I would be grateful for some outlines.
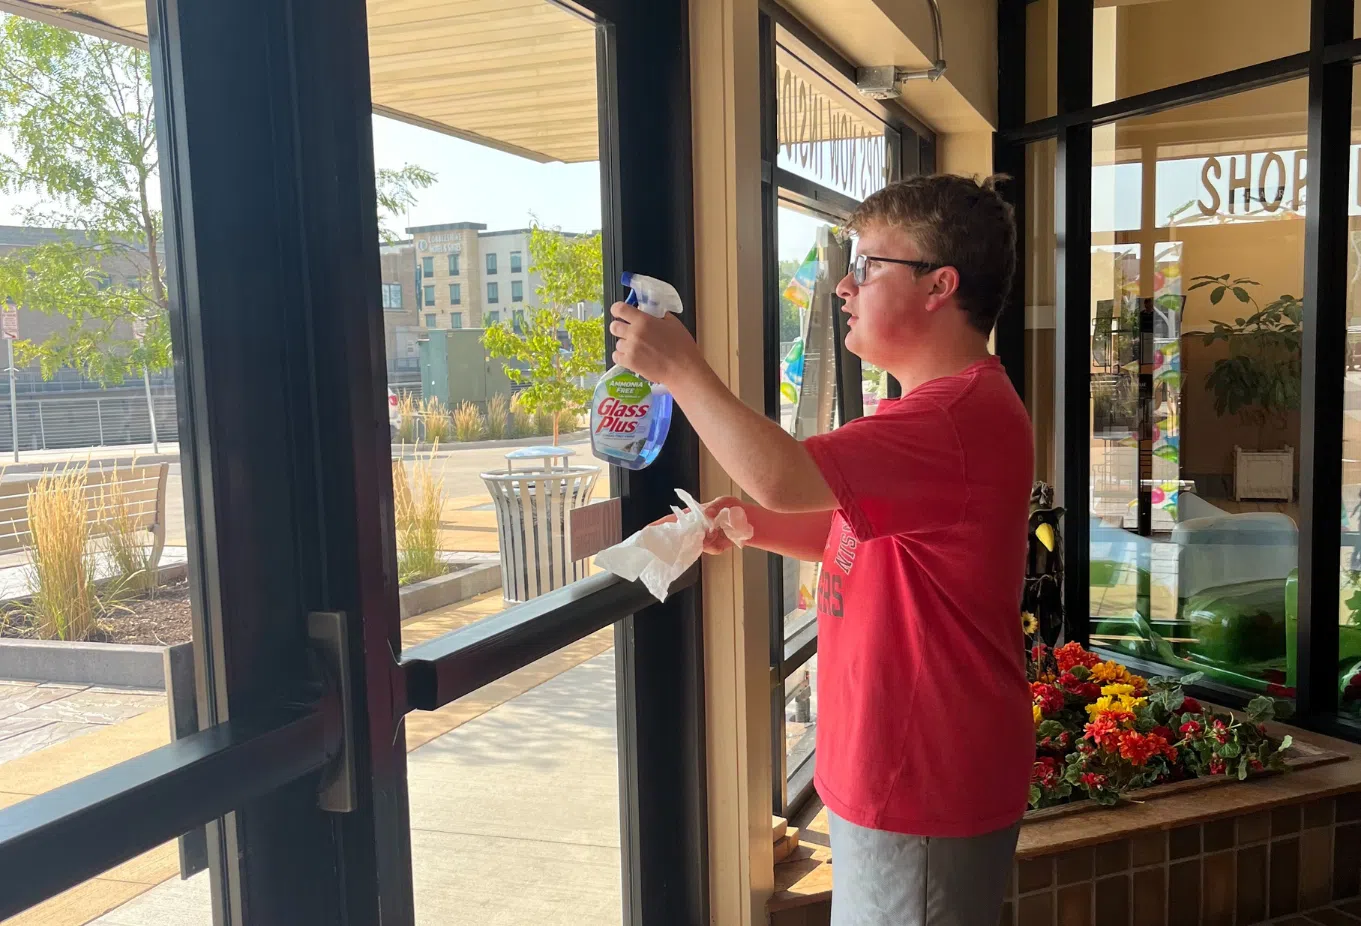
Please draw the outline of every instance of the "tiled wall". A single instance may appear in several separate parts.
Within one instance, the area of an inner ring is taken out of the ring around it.
[[[1361,795],[1352,795],[1153,833],[1057,855],[1017,861],[1002,926],[1244,926],[1361,895]]]

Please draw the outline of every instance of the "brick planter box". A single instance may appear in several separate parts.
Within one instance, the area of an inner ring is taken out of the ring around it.
[[[1243,926],[1350,902],[1361,915],[1361,748],[1287,727],[1278,727],[1329,758],[1290,773],[1180,791],[1139,803],[1063,813],[1061,807],[1028,815],[1022,829],[1002,922],[1006,926]],[[787,861],[776,866],[776,891],[769,905],[771,926],[824,926],[829,920],[834,867],[828,847],[825,811],[802,827],[801,846]],[[1328,909],[1318,923],[1351,921],[1345,915]]]

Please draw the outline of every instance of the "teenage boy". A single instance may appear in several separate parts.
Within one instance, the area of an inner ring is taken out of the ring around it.
[[[755,531],[751,546],[822,565],[818,585],[819,652],[816,787],[828,811],[834,869],[833,926],[996,926],[1026,800],[1035,751],[1031,699],[1025,675],[1020,612],[1032,470],[1032,435],[1026,411],[987,342],[1012,282],[1016,235],[1012,211],[989,181],[934,175],[893,184],[865,200],[847,224],[858,239],[853,265],[836,289],[849,316],[846,349],[897,378],[904,396],[827,434],[799,441],[728,392],[676,317],[654,318],[620,302],[612,306],[615,362],[668,387],[710,453],[756,504],[726,497],[707,504],[710,515],[730,506],[743,508]],[[721,553],[727,542],[718,535],[706,540],[706,553]]]

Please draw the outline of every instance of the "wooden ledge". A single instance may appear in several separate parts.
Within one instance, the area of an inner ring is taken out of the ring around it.
[[[1334,797],[1361,789],[1361,746],[1283,725],[1272,725],[1274,735],[1290,734],[1298,741],[1343,755],[1348,760],[1222,786],[1168,795],[1156,800],[1085,813],[1027,819],[1022,826],[1017,852],[1017,859],[1034,858],[1121,839],[1143,832],[1169,830],[1210,820]],[[830,900],[832,887],[832,864],[826,810],[816,801],[794,824],[800,827],[801,846],[788,860],[775,866],[774,893],[767,909],[772,912]]]

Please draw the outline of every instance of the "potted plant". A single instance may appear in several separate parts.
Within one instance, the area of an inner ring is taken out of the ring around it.
[[[1213,330],[1203,336],[1206,347],[1221,341],[1228,346],[1228,356],[1216,361],[1206,379],[1206,387],[1213,392],[1217,414],[1236,414],[1244,423],[1257,427],[1257,447],[1251,448],[1235,447],[1235,498],[1276,498],[1288,500],[1293,497],[1293,447],[1265,448],[1267,427],[1273,425],[1282,429],[1289,413],[1300,408],[1302,302],[1297,297],[1285,293],[1263,307],[1252,293],[1262,284],[1251,279],[1222,276],[1195,276],[1189,291],[1208,288],[1211,305],[1219,305],[1228,294],[1253,312],[1230,323],[1215,320]]]

